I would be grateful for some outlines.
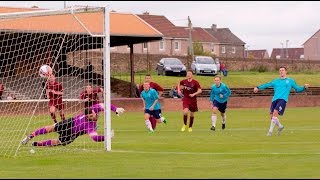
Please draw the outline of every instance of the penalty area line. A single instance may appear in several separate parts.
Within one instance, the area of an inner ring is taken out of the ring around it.
[[[266,153],[260,152],[219,152],[186,152],[170,151],[172,152],[166,151],[161,152],[159,151],[143,151],[125,150],[111,150],[111,152],[116,153],[127,153],[146,154],[165,154],[184,155],[320,155],[320,152],[308,153],[302,153],[298,152],[288,153],[268,152],[264,152]]]

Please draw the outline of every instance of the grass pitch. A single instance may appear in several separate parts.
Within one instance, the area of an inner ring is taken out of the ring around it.
[[[164,112],[163,114],[169,121],[168,125],[158,124],[155,133],[151,134],[147,133],[142,113],[128,112],[119,117],[112,115],[112,127],[115,131],[115,137],[112,141],[112,152],[103,151],[103,143],[96,143],[92,141],[85,135],[77,139],[69,147],[35,148],[36,154],[21,153],[17,158],[0,157],[0,178],[320,178],[319,166],[320,158],[319,121],[320,107],[312,108],[288,108],[280,120],[285,126],[281,136],[276,136],[276,130],[271,138],[266,136],[270,124],[268,109],[228,109],[226,130],[221,130],[221,117],[218,116],[216,132],[209,130],[211,126],[211,111],[197,112],[192,132],[181,132],[182,112]],[[84,149],[76,148],[82,141],[87,141],[88,146]],[[78,149],[70,153],[63,151],[59,152],[59,148],[64,149]],[[55,149],[55,153],[38,155],[42,151],[51,151]],[[4,127],[6,119],[1,117],[0,125]],[[45,135],[46,138],[57,137],[57,134]],[[6,146],[0,138],[1,150]],[[100,121],[99,132],[103,131],[103,125]],[[13,144],[20,139],[13,139]],[[32,125],[30,131],[37,127]],[[51,124],[50,120],[46,124]]]

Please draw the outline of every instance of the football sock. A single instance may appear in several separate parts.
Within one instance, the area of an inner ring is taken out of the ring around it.
[[[216,114],[212,114],[211,118],[212,122],[212,126],[216,127],[216,122],[217,118]]]
[[[53,119],[56,124],[57,122],[56,118],[55,113],[50,113],[52,118]]]
[[[272,133],[275,125],[276,125],[276,121],[273,119],[272,118],[270,126],[269,131],[270,132]]]
[[[195,117],[191,116],[190,117],[189,127],[192,127],[193,126],[194,118]]]
[[[149,120],[145,120],[145,125],[146,123],[147,129],[148,129],[152,131],[153,131],[153,129],[150,121]]]
[[[276,124],[278,127],[282,127],[284,125],[282,125],[277,117],[273,117],[274,121],[275,119]]]
[[[226,115],[225,113],[223,117],[222,115],[222,124],[225,124],[226,120]]]
[[[188,116],[186,115],[183,116],[184,125],[187,125],[187,120]]]
[[[60,114],[61,120],[65,120],[65,118],[64,114]]]

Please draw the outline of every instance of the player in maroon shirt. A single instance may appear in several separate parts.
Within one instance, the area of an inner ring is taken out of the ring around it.
[[[160,99],[164,98],[162,96],[164,89],[158,84],[152,81],[151,75],[150,74],[146,74],[145,77],[145,82],[148,82],[150,84],[150,88],[151,88],[155,89],[158,93],[159,99]],[[152,116],[150,116],[149,120],[150,120],[153,130],[155,130],[157,122],[156,118]],[[144,89],[143,86],[143,82],[141,86],[140,84],[139,91],[140,95],[141,93]]]
[[[85,90],[81,92],[80,97],[80,99],[85,100],[84,106],[86,107],[84,108],[90,107],[95,104],[96,104],[100,103],[98,93],[101,93],[103,98],[103,89],[98,87],[94,88],[90,85],[87,85],[85,88]]]
[[[188,131],[192,133],[192,127],[194,120],[194,112],[198,112],[197,101],[197,95],[201,93],[202,91],[201,87],[198,81],[194,80],[193,78],[193,74],[191,70],[188,70],[187,74],[186,75],[186,79],[182,80],[178,85],[178,94],[182,94],[181,93],[182,90],[184,96],[182,100],[183,102],[183,120],[184,124],[182,128],[181,127],[181,131],[185,131],[187,126],[188,112],[189,110],[190,112],[190,118]]]
[[[57,82],[54,75],[53,74],[48,77],[49,78],[46,85],[46,93],[49,100],[49,101],[48,105],[50,109],[50,113],[52,118],[55,123],[57,122],[55,112],[56,112],[56,108],[58,109],[60,114],[61,120],[65,120],[64,114],[63,109],[64,111],[64,105],[62,99],[62,95],[64,94],[62,85],[60,84],[62,83]]]

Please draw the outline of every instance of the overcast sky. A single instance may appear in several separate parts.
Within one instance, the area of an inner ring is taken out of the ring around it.
[[[193,26],[206,28],[211,27],[212,24],[216,24],[218,28],[228,28],[237,36],[248,45],[249,50],[256,49],[267,49],[270,55],[273,48],[281,48],[281,42],[286,46],[286,40],[289,40],[288,48],[299,47],[303,47],[302,44],[317,31],[320,29],[320,1],[313,2],[311,1],[265,1],[261,2],[257,1],[217,1],[152,1],[66,1],[66,6],[78,5],[101,6],[105,6],[109,5],[110,9],[119,12],[141,14],[146,11],[153,15],[164,15],[174,24],[180,26],[187,26],[187,17],[190,16]],[[30,7],[35,5],[40,8],[59,9],[64,7],[64,1],[0,1],[0,6],[13,7]]]

